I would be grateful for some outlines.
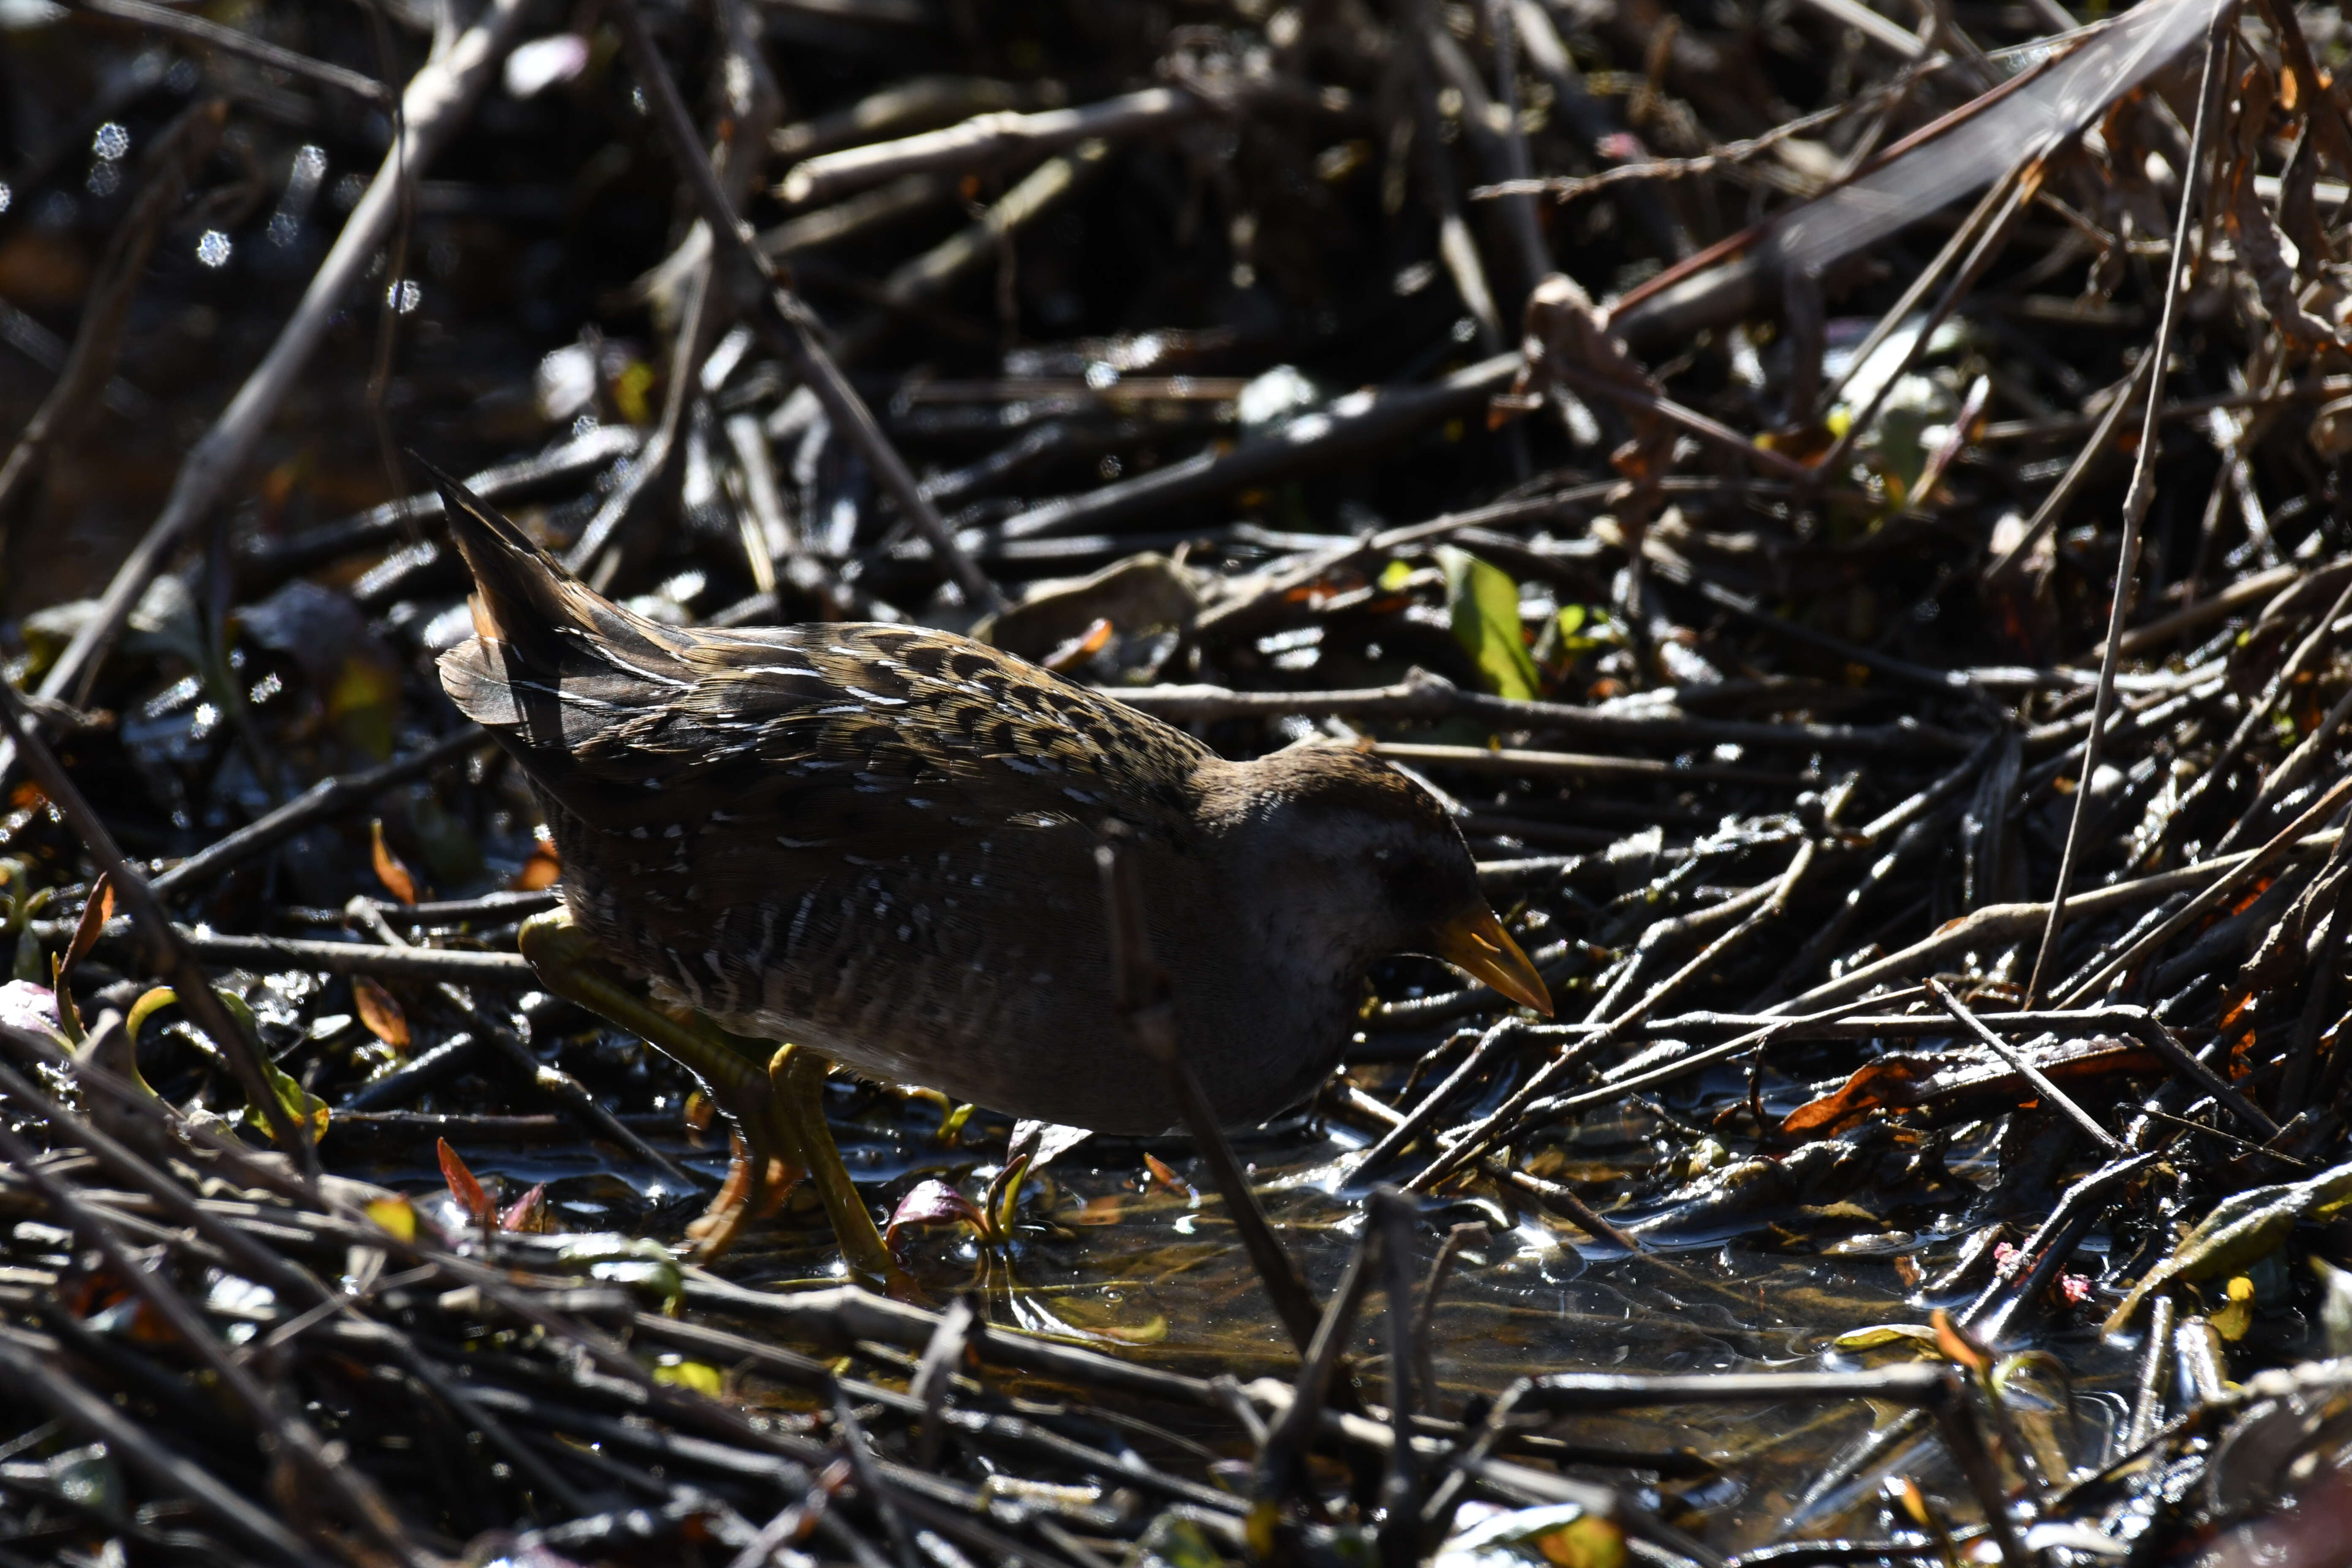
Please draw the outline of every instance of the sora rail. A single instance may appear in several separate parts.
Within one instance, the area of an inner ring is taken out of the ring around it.
[[[458,708],[494,733],[530,779],[563,866],[562,915],[526,932],[525,951],[554,988],[649,1037],[710,1081],[721,1104],[819,1174],[839,1231],[853,1195],[809,1099],[824,1070],[806,1052],[1018,1116],[1116,1131],[1160,1132],[1179,1119],[1166,1081],[1120,1037],[1094,847],[1106,820],[1124,822],[1148,900],[1151,951],[1171,977],[1180,1042],[1221,1120],[1251,1124],[1300,1100],[1338,1062],[1375,960],[1411,952],[1444,958],[1515,1001],[1549,1013],[1544,984],[1483,900],[1462,836],[1428,793],[1384,763],[1347,747],[1307,744],[1241,763],[1108,697],[965,637],[899,625],[830,624],[722,631],[667,627],[614,605],[575,579],[511,523],[437,472],[454,539],[476,579],[476,636],[441,657],[441,679]],[[771,1044],[801,1047],[801,1068],[776,1075],[793,1106],[760,1104]],[[601,959],[652,990],[656,1008],[598,967]]]

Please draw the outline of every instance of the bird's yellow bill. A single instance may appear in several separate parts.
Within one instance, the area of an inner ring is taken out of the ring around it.
[[[1440,931],[1433,955],[1463,971],[1513,1001],[1531,1008],[1549,1018],[1554,1010],[1546,984],[1529,961],[1491,910],[1482,907]]]

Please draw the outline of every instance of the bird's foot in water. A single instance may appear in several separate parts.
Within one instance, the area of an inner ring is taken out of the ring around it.
[[[726,1178],[702,1215],[687,1226],[685,1235],[695,1243],[699,1260],[714,1260],[730,1247],[749,1224],[770,1217],[779,1211],[805,1177],[805,1172],[776,1155],[755,1156],[740,1131],[730,1131],[730,1158]]]
[[[722,1254],[749,1223],[770,1213],[803,1174],[813,1181],[851,1273],[861,1282],[904,1297],[913,1285],[890,1255],[845,1166],[823,1113],[822,1093],[829,1064],[816,1053],[789,1044],[780,1047],[731,1034],[698,1012],[673,1017],[605,964],[567,911],[559,909],[526,921],[519,936],[520,951],[547,988],[647,1041],[697,1075],[738,1131],[741,1148],[716,1200],[691,1232],[705,1260]]]

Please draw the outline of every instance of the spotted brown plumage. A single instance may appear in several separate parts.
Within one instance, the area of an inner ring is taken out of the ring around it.
[[[723,631],[663,626],[603,599],[454,482],[442,479],[451,532],[477,579],[476,636],[441,657],[442,681],[457,706],[494,733],[530,778],[562,862],[565,904],[597,946],[667,1001],[697,1006],[736,1033],[801,1044],[871,1075],[934,1087],[995,1110],[1106,1130],[1157,1132],[1178,1119],[1164,1083],[1118,1038],[1093,847],[1106,820],[1132,828],[1154,952],[1174,981],[1180,1038],[1222,1118],[1260,1120],[1303,1097],[1336,1062],[1373,961],[1402,950],[1439,952],[1534,1004],[1542,988],[1483,902],[1461,836],[1430,795],[1384,764],[1347,747],[1311,746],[1232,763],[1181,731],[1022,660],[954,635],[902,626],[834,624]]]

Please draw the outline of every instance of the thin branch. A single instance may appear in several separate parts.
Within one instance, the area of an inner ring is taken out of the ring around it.
[[[2111,1157],[2124,1153],[2121,1142],[2060,1088],[2025,1053],[2010,1045],[1969,1011],[1939,978],[1930,976],[1926,984],[1934,999],[1998,1057],[2023,1077],[2047,1102],[2060,1110]]]
[[[2021,1006],[2033,1008],[2063,929],[2083,832],[2095,793],[2091,786],[2098,764],[2103,730],[2115,699],[2115,678],[2123,631],[2137,575],[2142,524],[2153,499],[2155,457],[2160,442],[2159,415],[2168,364],[2179,314],[2189,239],[2200,195],[2216,176],[2209,163],[2238,12],[2234,1],[2217,11],[2209,32],[2198,110],[2165,284],[2163,313],[2150,356],[2153,364],[2139,444],[2125,506],[2114,595],[2085,752],[2047,919]]]
[[[309,79],[379,105],[394,104],[395,96],[384,83],[349,68],[309,57],[197,16],[143,0],[65,0],[73,9],[137,24],[141,26],[185,37],[205,47],[247,58],[268,68]]]

